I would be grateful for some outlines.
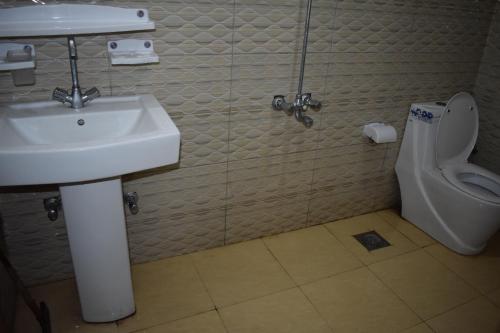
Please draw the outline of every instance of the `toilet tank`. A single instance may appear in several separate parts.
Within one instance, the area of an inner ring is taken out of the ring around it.
[[[412,173],[418,172],[424,168],[436,168],[435,150],[435,146],[437,131],[439,120],[445,109],[445,103],[437,102],[428,102],[426,103],[416,103],[411,105],[406,125],[405,131],[396,166],[396,172],[400,173],[403,169]]]

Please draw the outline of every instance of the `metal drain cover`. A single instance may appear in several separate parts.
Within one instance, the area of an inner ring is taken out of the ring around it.
[[[368,251],[372,251],[378,249],[390,246],[391,244],[381,236],[375,231],[374,230],[368,232],[362,233],[355,235],[352,236],[361,243]]]

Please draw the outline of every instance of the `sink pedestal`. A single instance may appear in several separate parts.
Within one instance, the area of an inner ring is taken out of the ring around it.
[[[108,180],[67,185],[60,186],[60,191],[78,290],[82,311],[83,320],[90,322],[109,322],[125,317],[134,313],[135,309],[129,259],[122,189],[120,177]]]

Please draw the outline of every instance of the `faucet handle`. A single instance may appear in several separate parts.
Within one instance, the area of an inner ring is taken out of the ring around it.
[[[320,101],[312,99],[311,93],[306,93],[302,95],[302,99],[304,104],[305,105],[312,108],[314,110],[318,110],[320,109],[322,105]]]
[[[60,88],[56,87],[58,88],[55,88],[52,95],[52,99],[58,101],[62,103],[69,102],[70,102],[71,97],[69,95],[68,91],[64,89]]]
[[[306,102],[308,103],[305,103],[309,106],[314,110],[318,110],[322,107],[322,103],[321,102],[317,100],[312,100],[312,99]]]
[[[86,91],[85,91],[83,96],[82,97],[82,102],[84,103],[92,100],[101,96],[100,93],[100,91],[95,87],[93,87]]]

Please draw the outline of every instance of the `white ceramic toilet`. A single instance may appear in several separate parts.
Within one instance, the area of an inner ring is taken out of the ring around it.
[[[407,122],[406,129],[396,165],[396,171],[400,186],[403,217],[449,248],[459,253],[468,255],[477,254],[486,246],[488,240],[500,227],[500,176],[479,166],[469,163],[467,160],[474,147],[478,133],[478,108],[474,99],[470,94],[462,92],[452,97],[447,103],[436,102],[412,104]]]

